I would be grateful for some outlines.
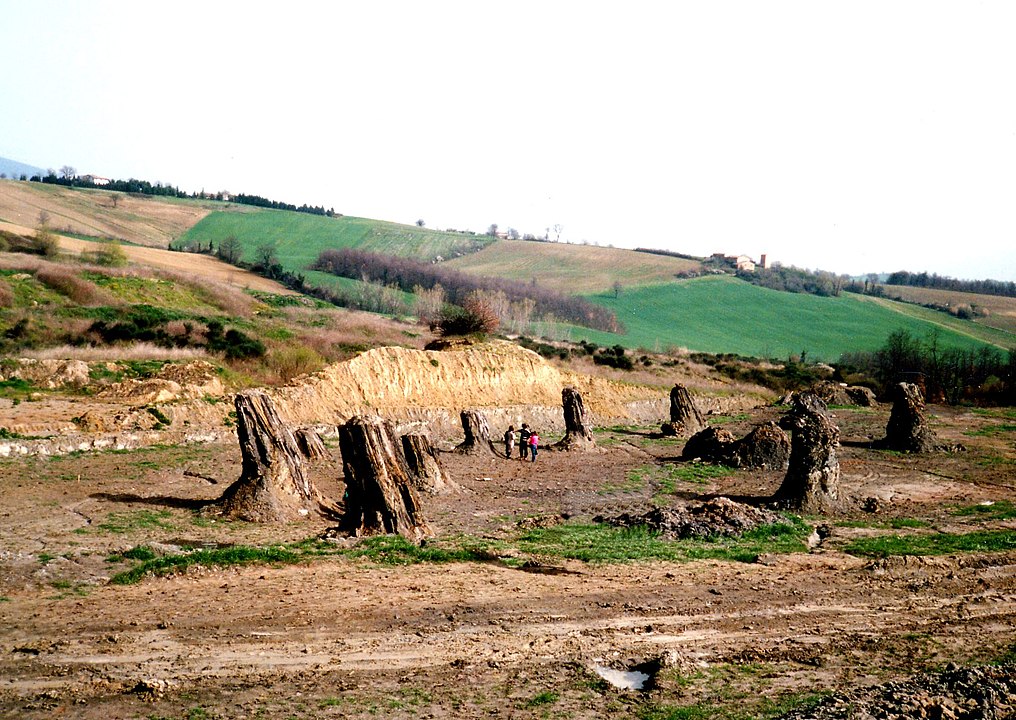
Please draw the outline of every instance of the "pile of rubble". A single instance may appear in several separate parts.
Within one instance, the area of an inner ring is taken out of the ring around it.
[[[907,680],[892,682],[827,698],[817,705],[806,710],[798,710],[782,716],[780,720],[865,720],[874,718],[889,720],[921,718],[935,718],[954,720],[992,720],[1016,717],[1016,662],[998,665],[959,668],[951,664],[942,672],[921,674]]]
[[[668,538],[676,539],[687,538],[700,538],[714,536],[737,536],[761,526],[782,522],[783,518],[777,513],[719,497],[701,504],[674,508],[654,508],[644,513],[626,513],[613,517],[597,516],[594,521],[603,522],[616,527],[626,527],[645,526]]]

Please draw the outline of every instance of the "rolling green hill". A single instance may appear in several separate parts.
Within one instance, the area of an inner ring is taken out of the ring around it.
[[[715,276],[623,290],[615,300],[612,293],[602,293],[589,298],[615,311],[627,329],[625,336],[573,327],[569,329],[570,340],[585,339],[598,344],[657,350],[681,347],[698,351],[783,359],[806,352],[809,359],[835,361],[845,352],[879,349],[892,331],[903,329],[922,339],[937,331],[943,346],[978,347],[988,339],[959,332],[951,327],[908,314],[914,307],[886,301],[876,302],[860,296],[822,297],[769,290],[726,276]],[[1016,341],[1011,334],[999,334],[993,343],[1005,348]]]
[[[427,261],[453,257],[478,250],[494,241],[489,236],[441,231],[389,222],[344,216],[331,218],[310,214],[278,210],[256,209],[245,212],[220,211],[211,213],[187,231],[173,246],[180,248],[195,243],[219,242],[229,235],[234,235],[243,243],[245,259],[251,259],[258,244],[267,241],[277,243],[279,260],[287,270],[301,271],[316,260],[322,250],[348,247],[395,255],[408,256]]]
[[[355,287],[358,282],[307,270],[322,249],[351,247],[429,260],[443,259],[453,268],[477,274],[534,282],[566,293],[581,294],[617,312],[628,333],[621,336],[555,325],[548,334],[632,348],[663,349],[670,347],[781,358],[806,352],[811,359],[835,360],[844,352],[880,348],[889,333],[902,328],[923,339],[936,331],[945,345],[972,346],[984,343],[1005,349],[1016,346],[1016,334],[913,305],[851,295],[831,299],[765,290],[724,275],[674,282],[675,276],[701,268],[696,261],[604,247],[518,241],[495,241],[484,235],[448,232],[363,218],[323,216],[191,200],[122,196],[113,204],[110,193],[8,181],[0,181],[0,219],[32,223],[41,206],[74,232],[155,245],[163,237],[175,237],[174,247],[215,242],[234,234],[244,247],[244,259],[253,261],[258,244],[274,242],[279,260],[285,269],[304,274],[309,283],[336,289]],[[622,290],[616,299],[612,288],[617,282]]]

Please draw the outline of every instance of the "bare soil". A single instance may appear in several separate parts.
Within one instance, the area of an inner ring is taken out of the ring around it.
[[[954,510],[984,502],[1016,501],[1014,434],[993,417],[969,410],[932,407],[934,429],[944,443],[966,445],[966,452],[908,456],[873,450],[867,444],[883,434],[889,408],[840,410],[842,486],[852,508],[842,516],[806,518],[828,526],[828,536],[808,552],[762,556],[754,563],[716,561],[595,564],[541,557],[513,568],[496,561],[386,566],[334,556],[299,565],[200,568],[127,586],[110,585],[107,578],[126,567],[106,557],[142,544],[177,547],[285,543],[317,535],[333,524],[321,518],[279,527],[212,521],[194,512],[240,475],[236,442],[0,461],[0,716],[26,718],[612,717],[655,718],[676,707],[703,709],[697,717],[754,717],[813,693],[851,692],[947,665],[972,666],[1000,658],[1016,644],[1016,552],[871,560],[843,553],[846,542],[867,535],[1013,528],[1014,520],[988,520]],[[590,453],[541,452],[536,463],[442,453],[439,461],[461,490],[424,499],[429,518],[441,536],[507,537],[521,526],[647,510],[655,501],[670,504],[722,496],[761,501],[780,485],[782,472],[741,471],[706,482],[661,481],[656,470],[678,464],[683,440],[661,438],[645,427],[597,433],[598,449]],[[644,690],[621,690],[605,682],[594,668],[630,669],[646,662],[659,669]],[[313,470],[323,494],[341,498],[341,462],[333,445],[330,458]],[[766,409],[734,418],[712,416],[739,436],[777,411]],[[922,528],[889,529],[893,520],[922,521]]]

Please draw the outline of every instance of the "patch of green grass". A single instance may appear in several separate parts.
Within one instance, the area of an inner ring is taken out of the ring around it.
[[[736,469],[721,465],[715,465],[700,463],[688,463],[690,464],[674,465],[672,475],[675,479],[690,483],[705,484],[714,479],[728,476],[735,473]]]
[[[652,705],[642,710],[638,715],[639,720],[771,720],[792,711],[807,710],[816,706],[826,697],[827,693],[790,693],[774,699],[757,695],[737,698],[735,702],[720,704],[704,702],[686,706]]]
[[[110,513],[104,522],[97,525],[97,529],[111,533],[124,534],[140,530],[151,530],[155,529],[170,530],[176,529],[168,520],[173,517],[169,510],[163,510],[155,512],[146,510],[119,513]]]
[[[972,505],[959,507],[952,510],[951,514],[958,516],[971,517],[986,520],[1002,520],[1016,518],[1016,504],[1008,500],[1002,500],[993,502],[989,504],[983,503]]]
[[[887,536],[857,539],[844,547],[844,552],[861,557],[918,556],[940,555],[964,552],[996,552],[1016,549],[1016,531],[1007,530],[958,534],[944,533],[901,536]]]
[[[469,548],[455,543],[442,543],[433,540],[418,546],[399,535],[386,535],[366,538],[346,553],[349,557],[366,559],[381,565],[407,565],[425,562],[434,562],[438,563],[477,560],[480,556],[478,547]]]
[[[9,597],[5,596],[0,596],[0,602],[10,602],[11,600]]]
[[[147,406],[146,411],[158,422],[154,429],[160,429],[171,425],[171,420],[158,408],[154,406]]]
[[[543,691],[526,701],[522,707],[531,709],[554,704],[558,702],[561,696],[558,693],[551,691]]]
[[[785,522],[758,528],[736,538],[718,536],[702,539],[669,540],[644,527],[617,528],[602,524],[568,524],[529,530],[513,543],[523,552],[543,556],[553,556],[592,562],[626,562],[644,560],[688,561],[702,559],[719,559],[743,562],[754,562],[760,554],[800,552],[806,550],[805,539],[810,532],[810,527],[798,518],[788,517]]]
[[[216,567],[224,567],[240,565],[259,564],[293,563],[302,559],[299,554],[286,547],[277,547],[259,548],[244,546],[236,546],[222,549],[200,549],[184,554],[159,557],[142,562],[139,566],[114,576],[110,579],[110,583],[124,585],[136,583],[146,575],[165,575],[181,571],[191,566]]]
[[[20,378],[11,378],[6,380],[0,380],[0,397],[10,399],[22,400],[32,393],[39,391],[33,384]]]
[[[745,412],[733,415],[727,415],[709,416],[709,424],[714,425],[721,425],[738,422],[744,422],[750,420],[751,416]]]
[[[41,564],[45,565],[47,564],[56,558],[56,556],[49,553],[38,553],[37,558]]]
[[[972,437],[997,437],[1016,433],[1016,423],[999,423],[1001,424],[988,425],[984,427],[973,430],[965,431],[964,435]]]

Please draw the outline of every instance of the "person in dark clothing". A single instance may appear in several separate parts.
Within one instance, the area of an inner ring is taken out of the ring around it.
[[[514,426],[509,426],[503,437],[505,448],[505,455],[509,460],[513,454],[515,438],[515,431]]]
[[[522,423],[519,438],[520,459],[525,460],[527,459],[529,446],[530,430],[527,423]]]

